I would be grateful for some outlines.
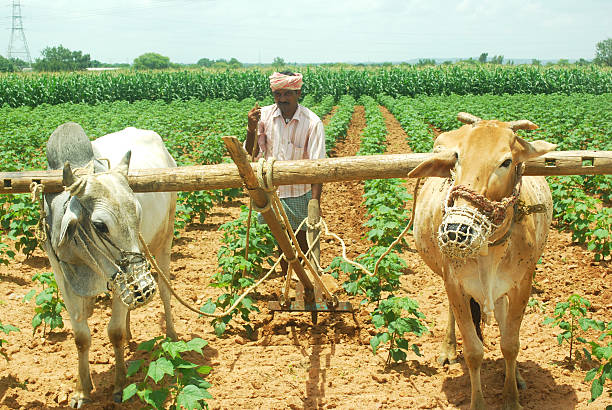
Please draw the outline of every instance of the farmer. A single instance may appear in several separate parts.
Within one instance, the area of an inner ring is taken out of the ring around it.
[[[318,159],[325,158],[325,142],[324,127],[319,117],[310,110],[297,103],[300,97],[303,80],[300,73],[286,71],[273,73],[269,78],[271,90],[276,104],[262,107],[255,106],[248,114],[247,138],[245,144],[246,149],[256,159],[262,156],[267,159],[273,157],[278,160]],[[308,214],[308,204],[311,199],[321,200],[322,184],[297,184],[280,186],[277,192],[294,231]],[[296,235],[302,252],[307,252],[306,223]],[[287,262],[283,259],[281,266],[284,275],[287,271]]]

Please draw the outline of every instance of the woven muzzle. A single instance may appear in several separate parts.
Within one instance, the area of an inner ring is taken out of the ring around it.
[[[453,258],[459,258],[463,259],[476,256],[482,247],[488,244],[488,240],[496,228],[486,217],[475,208],[464,206],[447,208],[438,231],[438,245],[443,253]]]
[[[516,170],[517,178],[512,194],[499,201],[493,201],[463,185],[452,186],[449,190],[444,203],[443,219],[438,231],[438,243],[442,252],[453,258],[467,258],[476,256],[484,246],[488,246],[489,239],[505,219],[509,208],[514,206],[519,197],[522,183],[522,165],[519,165]],[[463,198],[475,206],[454,206],[455,198]]]
[[[155,294],[157,288],[157,284],[150,270],[150,266],[144,256],[139,253],[131,253],[122,255],[122,259],[117,264],[121,270],[117,272],[112,279],[112,283],[122,301],[131,309],[141,306],[149,302]]]

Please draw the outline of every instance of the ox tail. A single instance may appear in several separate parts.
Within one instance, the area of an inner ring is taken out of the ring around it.
[[[472,298],[470,298],[470,307],[472,319],[478,336],[481,341],[482,343],[483,341],[483,337],[481,327],[481,309],[479,304]]]

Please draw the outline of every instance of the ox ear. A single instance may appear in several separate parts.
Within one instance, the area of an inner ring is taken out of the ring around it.
[[[78,201],[71,199],[69,202],[61,221],[59,238],[57,243],[57,247],[60,247],[66,243],[70,238],[74,236],[75,231],[81,215],[82,210]]]
[[[519,162],[523,162],[528,160],[532,158],[538,157],[556,149],[558,145],[541,140],[534,141],[528,142],[521,138],[517,136],[516,141],[519,146],[518,159]]]
[[[124,156],[121,160],[113,169],[113,171],[119,172],[121,174],[125,177],[127,178],[130,160],[131,158],[131,150],[124,155]]]
[[[434,154],[432,157],[424,161],[420,164],[408,174],[408,178],[435,177],[450,177],[450,170],[455,166],[457,159],[457,153],[453,150],[449,150],[447,149]]]

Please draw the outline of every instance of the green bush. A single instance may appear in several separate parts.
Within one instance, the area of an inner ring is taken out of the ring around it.
[[[155,409],[165,409],[165,401],[170,401],[170,409],[196,409],[209,408],[206,399],[213,398],[207,390],[212,386],[202,376],[210,373],[211,367],[195,364],[185,359],[180,355],[189,352],[196,352],[203,356],[202,348],[209,343],[199,338],[195,338],[188,342],[182,341],[173,342],[169,339],[158,337],[138,345],[138,350],[149,352],[150,359],[147,363],[146,373],[140,382],[130,384],[124,389],[122,399],[124,403],[136,394],[141,401]],[[145,361],[141,359],[128,364],[127,377],[131,377],[140,371]]]

